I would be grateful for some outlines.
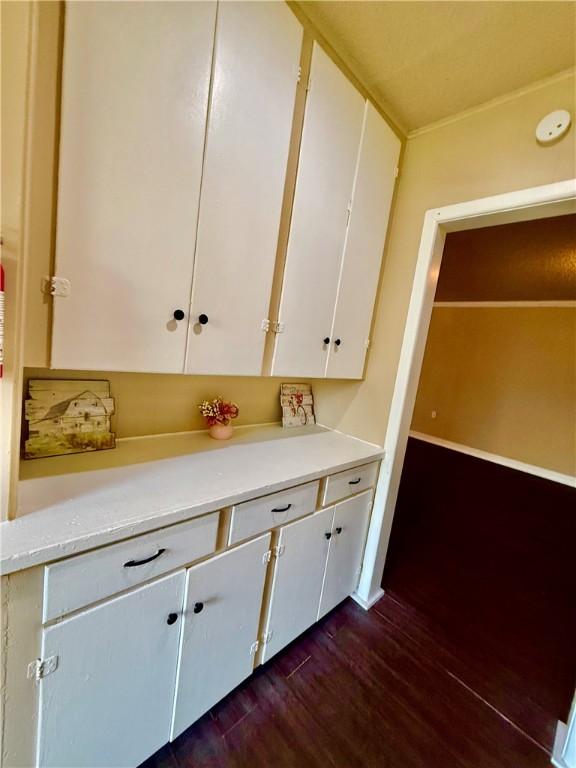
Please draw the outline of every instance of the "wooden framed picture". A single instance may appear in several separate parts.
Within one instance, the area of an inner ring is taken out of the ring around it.
[[[282,421],[284,427],[293,427],[309,425],[315,423],[314,407],[312,389],[310,384],[281,384],[281,402],[283,418]]]
[[[115,448],[115,435],[111,430],[111,416],[114,412],[114,401],[110,394],[110,382],[102,380],[51,380],[33,379],[28,382],[28,398],[25,402],[24,417],[28,424],[28,436],[25,442],[24,458],[28,459]]]

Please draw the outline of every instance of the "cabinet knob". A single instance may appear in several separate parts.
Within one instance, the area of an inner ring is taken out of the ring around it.
[[[194,604],[193,611],[196,615],[197,614],[203,611],[204,605],[202,602],[197,602]]]
[[[170,613],[167,618],[167,622],[165,622],[169,625],[173,625],[176,622],[178,618],[178,614],[176,613]]]
[[[342,343],[340,338],[337,338],[334,343],[336,346],[340,346],[341,344]]]
[[[185,315],[184,311],[180,309],[176,309],[173,313],[173,316],[175,320],[179,321],[184,319]]]
[[[339,526],[340,527],[336,527],[336,532],[339,536],[342,532],[343,528]]]
[[[325,337],[323,340],[323,342],[326,346],[327,345],[330,343],[330,339],[329,337]]]
[[[202,325],[206,325],[207,324],[209,319],[207,315],[205,314],[200,314],[198,318],[198,322]]]
[[[332,533],[330,532],[326,532],[324,535],[327,540],[330,540],[332,536]]]

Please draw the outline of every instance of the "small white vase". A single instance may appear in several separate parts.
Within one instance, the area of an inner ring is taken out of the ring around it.
[[[233,434],[234,428],[231,423],[225,424],[218,423],[209,427],[209,433],[212,438],[219,440],[226,440],[231,438]]]

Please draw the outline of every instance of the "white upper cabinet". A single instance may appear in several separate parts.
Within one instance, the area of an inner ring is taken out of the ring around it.
[[[56,252],[56,274],[71,282],[70,296],[54,298],[52,367],[112,370],[183,372],[189,305],[216,12],[216,2],[182,3],[71,3],[66,6]],[[184,320],[174,320],[176,310],[184,311]]]
[[[269,320],[278,320],[270,371],[273,376],[362,378],[400,144],[386,123],[316,43],[313,48],[292,210],[283,212],[287,167],[292,135],[303,34],[302,26],[284,2],[69,2],[65,15],[55,276],[51,367],[55,368],[230,375],[261,375]],[[269,317],[281,217],[290,214],[290,228],[277,317]]]
[[[364,112],[364,99],[326,54],[315,43],[312,58],[310,83],[306,107],[279,317],[284,326],[283,333],[277,334],[272,369],[273,375],[321,377],[325,375],[330,343],[323,340],[330,337],[339,280]]]
[[[368,100],[365,110],[364,126],[355,179],[351,214],[347,233],[338,295],[331,334],[331,342],[326,376],[333,378],[362,378],[364,364],[386,235],[400,149],[400,141]]]
[[[218,13],[213,76],[195,260],[186,371],[192,373],[260,375],[266,334],[261,323],[268,315],[297,83],[303,29],[284,2],[224,2],[219,4]]]

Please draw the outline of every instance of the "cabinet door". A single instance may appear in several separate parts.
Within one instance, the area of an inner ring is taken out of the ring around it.
[[[386,234],[400,148],[400,141],[371,104],[366,102],[363,133],[357,168],[350,219],[347,234],[336,308],[332,330],[327,376],[334,378],[362,378]]]
[[[57,668],[40,681],[38,760],[39,768],[73,768],[103,766],[114,768],[137,765],[168,741],[169,737],[180,626],[180,622],[166,623],[170,613],[179,614],[182,607],[185,574],[183,570],[43,630],[42,659],[57,656]]]
[[[187,573],[185,603],[171,738],[176,737],[251,674],[254,662],[252,646],[257,639],[267,561],[264,556],[270,546],[270,533],[189,569]]]
[[[215,22],[216,2],[180,3],[71,3],[66,6],[56,254],[56,274],[72,283],[69,297],[55,297],[51,367],[84,369],[183,372],[188,322],[174,320],[175,309],[187,312],[190,300],[193,259]]]
[[[262,661],[266,661],[309,627],[317,620],[323,578],[325,569],[334,510],[332,507],[316,513],[312,516],[288,525],[281,529],[279,539],[280,555],[276,557],[268,616],[266,624],[264,649],[262,655]]]
[[[358,583],[372,502],[372,489],[335,505],[332,533],[318,616],[320,618],[354,592]]]
[[[224,2],[219,5],[212,90],[204,167],[196,252],[186,370],[191,373],[259,375],[261,371],[265,334],[261,324],[268,314],[297,82],[303,28],[285,3]],[[205,324],[198,323],[200,314],[209,318]]]
[[[281,300],[279,317],[284,326],[284,331],[276,336],[272,375],[310,376],[322,377],[325,373],[329,345],[323,343],[324,338],[329,337],[332,324],[363,117],[364,99],[323,51],[315,44],[312,59],[310,85],[307,99]]]

